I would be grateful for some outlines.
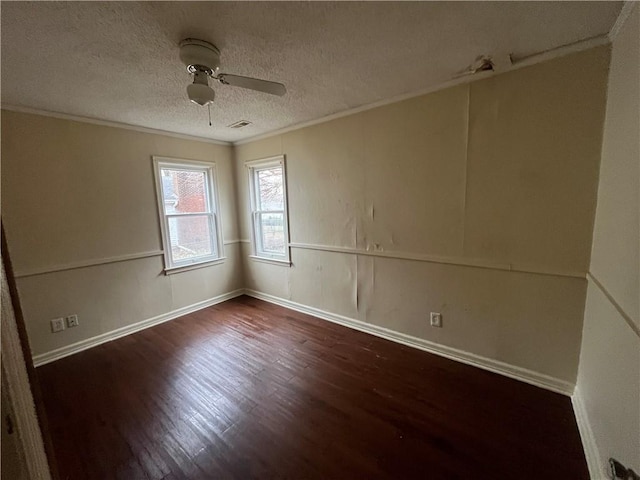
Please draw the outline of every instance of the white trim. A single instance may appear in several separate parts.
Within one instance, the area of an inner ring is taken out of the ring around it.
[[[41,354],[33,356],[33,360],[36,367],[46,364],[88,349],[151,327],[231,299],[243,295],[244,291],[239,289],[184,307],[132,324],[96,336]]]
[[[143,133],[165,136],[187,140],[226,146],[231,146],[232,142],[223,141],[210,138],[178,133],[157,129],[133,125],[114,121],[97,119],[95,118],[38,109],[36,108],[2,104],[1,109],[21,113],[31,114],[96,125],[135,131]]]
[[[600,46],[606,45],[610,43],[608,35],[604,34],[571,43],[555,48],[519,58],[512,58],[512,67],[499,72],[500,73],[512,70],[516,70],[522,68],[545,62],[564,56]]]
[[[130,130],[220,145],[231,146],[241,145],[286,133],[390,104],[417,97],[456,86],[481,80],[491,76],[529,66],[563,56],[610,43],[617,34],[636,2],[628,0],[623,6],[616,22],[609,33],[580,41],[517,60],[509,67],[499,72],[481,72],[477,74],[454,79],[420,90],[324,116],[316,119],[294,124],[286,127],[243,139],[228,142],[209,138],[171,132],[167,131],[81,116],[12,105],[2,105],[2,109],[15,112],[32,114],[80,122]]]
[[[220,206],[217,177],[216,163],[203,161],[153,155],[152,160],[160,228],[163,247],[164,268],[165,274],[175,273],[188,270],[198,265],[212,264],[212,263],[225,258],[224,253],[224,244],[222,236],[222,223],[219,206]],[[174,215],[166,213],[163,192],[163,184],[161,172],[162,168],[184,170],[191,170],[204,173],[207,187],[206,195],[208,211],[200,213],[207,216],[214,238],[210,238],[212,250],[216,252],[204,257],[198,257],[188,261],[174,262],[170,248],[171,242],[170,236],[169,217]]]
[[[2,105],[2,109],[21,113],[25,113],[111,127],[208,143],[229,146],[236,146],[279,135],[379,107],[417,97],[448,88],[477,81],[491,76],[525,67],[581,51],[610,43],[617,34],[636,2],[628,0],[623,6],[616,22],[608,34],[590,38],[527,57],[516,61],[509,67],[499,72],[481,72],[472,76],[461,77],[410,93],[396,96],[383,100],[324,116],[320,118],[300,123],[236,141],[228,142],[209,138],[183,134],[111,121],[26,107],[10,105]]]
[[[609,477],[606,474],[606,467],[601,461],[595,437],[591,428],[587,412],[580,390],[576,387],[571,399],[576,420],[581,439],[591,480],[602,480]]]
[[[10,292],[5,272],[4,263],[2,263],[1,276],[1,349],[2,388],[5,388],[6,396],[11,408],[16,427],[14,435],[16,445],[23,457],[21,462],[26,470],[27,478],[35,480],[50,480],[51,476],[30,385]]]
[[[297,311],[304,313],[389,340],[448,358],[552,391],[566,395],[572,395],[574,388],[573,384],[550,376],[461,350],[443,345],[343,316],[250,289],[240,289],[139,322],[48,352],[33,357],[35,366],[40,366],[93,347],[199,310],[226,301],[244,294]]]
[[[290,267],[292,264],[292,262],[288,260],[281,260],[274,258],[261,257],[259,256],[253,255],[249,255],[249,258],[255,261],[260,262],[278,265],[282,266],[286,266]]]
[[[164,255],[163,254],[163,250],[154,250],[151,251],[122,255],[69,263],[67,264],[55,265],[47,267],[29,269],[20,271],[15,274],[15,278],[21,278],[45,274],[90,267],[140,259]]]
[[[245,294],[252,297],[272,303],[357,330],[441,356],[453,360],[483,369],[548,390],[569,396],[574,392],[574,384],[538,372],[515,366],[499,361],[402,333],[347,317],[322,310],[268,294],[249,289],[245,289]]]
[[[449,264],[487,268],[505,270],[511,270],[511,264],[503,264],[480,260],[468,259],[453,257],[448,257],[426,254],[421,254],[402,252],[393,252],[377,250],[368,250],[360,248],[344,247],[326,245],[312,244],[293,242],[289,244],[291,248],[312,250],[368,256],[372,256],[397,259]]]
[[[250,212],[252,256],[255,259],[270,260],[290,264],[290,237],[288,213],[288,190],[286,166],[286,161],[284,153],[279,155],[244,162],[247,173],[250,202]],[[283,184],[283,210],[280,212],[283,216],[283,224],[285,252],[281,255],[258,251],[258,237],[256,233],[257,227],[256,216],[269,211],[259,211],[257,207],[258,202],[257,198],[258,178],[255,172],[277,166],[281,167]]]
[[[635,323],[630,315],[628,315],[622,307],[599,280],[594,276],[593,272],[588,272],[587,275],[588,280],[591,280],[598,288],[611,304],[615,308],[631,329],[638,338],[640,338],[640,328]]]
[[[607,36],[611,44],[615,40],[619,33],[622,29],[626,21],[629,17],[638,0],[628,0],[625,1],[617,18],[614,24],[609,32]]]
[[[291,242],[289,248],[313,250],[368,256],[405,260],[409,260],[433,263],[500,270],[512,272],[566,277],[584,279],[586,275],[585,273],[538,268],[534,266],[528,267],[523,267],[499,263],[488,260],[459,257],[451,257],[426,254],[421,254],[406,252],[396,252],[377,250],[369,250],[358,248]]]
[[[424,95],[456,86],[482,80],[489,77],[529,66],[574,53],[610,43],[608,34],[595,37],[580,41],[526,57],[522,59],[516,59],[511,66],[497,72],[487,71],[468,76],[455,78],[433,86],[410,93],[396,96],[383,100],[324,116],[320,118],[300,123],[233,142],[234,146],[241,145],[283,134],[351,115]]]
[[[171,275],[186,272],[192,270],[218,265],[224,263],[227,257],[218,257],[218,258],[204,262],[200,262],[187,265],[179,266],[170,268],[166,268],[164,271],[165,275]]]
[[[163,256],[164,250],[154,250],[150,251],[116,256],[84,261],[58,265],[47,267],[30,269],[21,271],[16,274],[14,278],[21,278],[65,271],[115,263],[135,260],[159,256]],[[228,245],[240,243],[249,243],[249,240],[234,239],[222,241],[224,245]],[[228,257],[221,257],[211,263],[215,263],[218,260],[223,260]]]
[[[510,270],[512,272],[532,274],[551,276],[574,278],[584,280],[586,279],[586,272],[579,272],[573,271],[552,269],[544,267],[540,267],[533,265],[529,264],[525,265],[513,265],[512,263]]]
[[[206,161],[186,158],[170,157],[165,156],[161,155],[152,155],[152,159],[164,164],[170,167],[175,167],[179,169],[189,169],[189,167],[193,167],[194,171],[198,171],[203,168],[208,168],[215,167],[216,165],[215,161]]]
[[[249,169],[257,168],[262,167],[266,167],[277,164],[284,165],[285,160],[283,154],[275,156],[253,160],[248,161],[244,162],[245,167]]]

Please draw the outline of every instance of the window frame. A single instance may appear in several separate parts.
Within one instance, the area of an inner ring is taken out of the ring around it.
[[[212,162],[208,162],[160,156],[152,156],[158,212],[163,250],[164,264],[164,274],[172,274],[222,263],[225,259],[223,248],[222,231],[222,224],[219,209],[219,198],[218,194],[216,164]],[[187,171],[201,172],[205,173],[206,200],[207,212],[199,213],[186,213],[178,214],[166,212],[163,192],[162,169],[171,169]],[[173,217],[187,217],[190,216],[207,216],[212,234],[211,243],[213,254],[186,260],[174,262],[171,253],[171,240],[169,234],[169,219]]]
[[[283,265],[291,266],[290,253],[289,222],[288,217],[288,204],[286,166],[286,160],[284,155],[276,156],[245,162],[245,167],[247,168],[250,203],[251,243],[252,247],[252,252],[250,256],[254,260]],[[258,210],[258,177],[257,173],[262,170],[266,170],[277,166],[281,167],[282,171],[283,185],[283,210]],[[284,254],[277,254],[263,251],[259,247],[258,222],[256,221],[258,216],[265,213],[283,213],[284,238],[285,250]]]

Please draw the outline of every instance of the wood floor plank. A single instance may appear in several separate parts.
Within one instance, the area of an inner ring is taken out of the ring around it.
[[[588,474],[570,399],[514,380],[247,297],[240,297],[37,368],[62,479],[103,479],[188,480],[205,479],[492,479],[587,479]]]

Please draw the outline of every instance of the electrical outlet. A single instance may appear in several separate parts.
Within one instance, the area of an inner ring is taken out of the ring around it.
[[[71,328],[79,325],[78,315],[74,314],[66,317],[66,319],[67,327]]]
[[[64,318],[55,318],[57,319],[53,319],[50,321],[51,325],[51,331],[54,333],[60,332],[64,330],[65,328]]]
[[[436,327],[441,328],[442,326],[442,317],[441,313],[434,312],[430,312],[430,323],[432,327]]]

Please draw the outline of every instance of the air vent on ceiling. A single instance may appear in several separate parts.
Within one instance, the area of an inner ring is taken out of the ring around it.
[[[230,128],[232,128],[237,129],[245,127],[251,124],[252,122],[244,120],[239,120],[241,121],[236,122],[227,126]]]

